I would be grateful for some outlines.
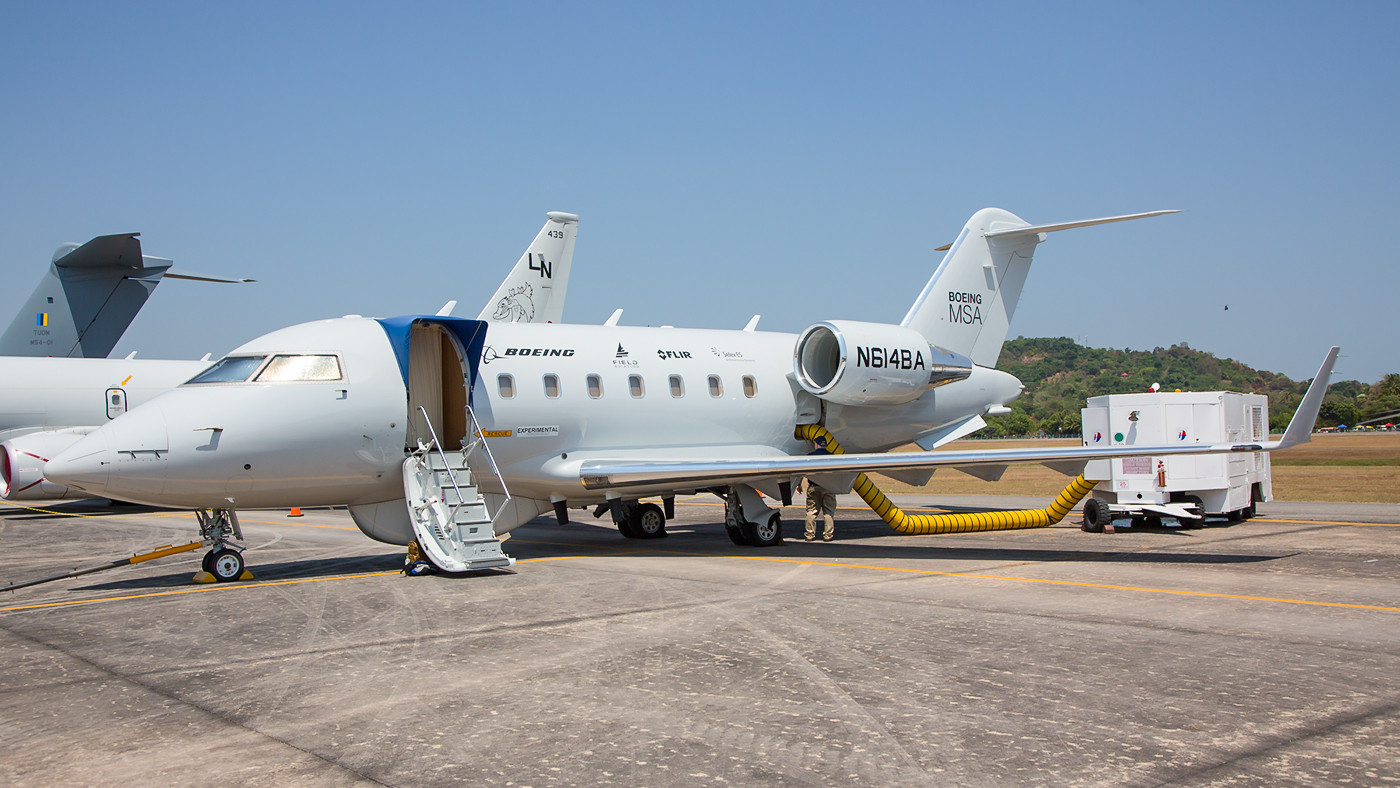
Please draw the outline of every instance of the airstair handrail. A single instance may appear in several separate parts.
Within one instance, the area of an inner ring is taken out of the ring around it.
[[[498,512],[504,508],[504,504],[510,501],[512,497],[491,451],[483,430],[470,404],[466,404],[466,409],[469,416],[471,429],[477,437],[477,441],[484,450],[491,467],[491,471],[496,477],[501,486],[504,497],[501,507],[498,507]]]
[[[432,439],[432,446],[441,459],[454,490],[458,493],[457,498],[459,503],[453,507],[452,513],[454,517],[457,509],[461,504],[461,490],[451,466],[442,450],[440,440],[424,407],[419,405],[418,409],[423,416],[424,423],[428,430]]]

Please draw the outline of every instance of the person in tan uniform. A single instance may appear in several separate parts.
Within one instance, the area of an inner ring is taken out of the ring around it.
[[[808,478],[803,480],[806,492],[805,541],[812,542],[816,537],[816,522],[819,515],[824,521],[823,541],[832,541],[834,537],[834,516],[836,508],[836,495]]]
[[[799,491],[805,483],[806,495],[805,541],[812,542],[816,537],[816,520],[820,516],[824,521],[823,541],[832,541],[834,537],[834,516],[836,508],[836,497],[833,492],[815,483],[809,478],[804,478]],[[818,436],[814,441],[817,449],[811,454],[828,454],[826,437]]]

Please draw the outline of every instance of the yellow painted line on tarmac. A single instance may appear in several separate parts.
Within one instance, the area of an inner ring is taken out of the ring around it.
[[[22,505],[0,500],[0,506],[40,513],[56,515],[62,517],[70,517],[100,519],[127,519],[141,517],[193,517],[191,512],[156,512],[122,513],[117,512],[97,514],[90,514],[60,511],[56,510]]]
[[[0,613],[28,610],[76,606],[103,603],[216,591],[254,590],[271,587],[320,582],[361,579],[392,576],[402,574],[402,570],[396,570],[316,578],[306,578],[277,581],[254,582],[243,584],[213,584],[190,588],[100,598],[41,603],[0,608]],[[567,560],[596,556],[564,556],[518,559],[516,563],[529,563]]]
[[[710,507],[723,508],[725,504],[718,502],[677,501],[676,506]],[[924,508],[917,507],[902,508],[906,512],[934,512],[941,513],[954,511],[943,507]],[[838,505],[837,510],[860,511],[869,511],[869,507],[863,504],[858,505]],[[787,506],[781,505],[777,500],[771,502],[782,508],[788,508],[805,509],[805,504],[796,502]]]
[[[1128,586],[1109,584],[992,575],[846,563],[837,561],[818,561],[760,556],[737,556],[749,560],[845,568],[864,569],[927,575],[1017,582],[1177,595],[1314,606],[1371,610],[1400,613],[1400,607],[1394,607],[1242,595],[1208,592]]]
[[[1306,520],[1287,519],[1256,517],[1251,521],[1258,522],[1302,524],[1329,525],[1357,526],[1368,527],[1400,527],[1400,523],[1372,523],[1366,522],[1344,521]]]
[[[335,576],[322,578],[306,578],[278,581],[257,582],[245,584],[214,584],[191,588],[110,597],[35,604],[0,608],[0,612],[8,612],[33,609],[62,607],[168,596],[216,591],[252,590],[277,586],[389,576],[400,574],[400,570]]]
[[[342,530],[356,532],[360,532],[358,527],[328,525],[304,522],[255,520],[240,518],[240,524],[248,523],[257,524],[262,524],[274,526],[288,526]]]

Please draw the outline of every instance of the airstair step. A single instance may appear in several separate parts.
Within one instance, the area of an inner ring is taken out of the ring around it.
[[[454,572],[510,566],[514,561],[503,553],[500,540],[495,536],[491,514],[473,478],[464,452],[439,452],[432,450],[411,455],[404,463],[405,493],[415,534],[427,555],[443,569]]]

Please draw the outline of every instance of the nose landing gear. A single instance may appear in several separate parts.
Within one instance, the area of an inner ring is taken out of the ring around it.
[[[231,509],[220,509],[206,510],[202,509],[194,511],[200,527],[200,537],[204,544],[214,548],[202,558],[202,570],[194,575],[193,582],[198,583],[230,582],[240,580],[251,580],[255,577],[246,568],[245,562],[241,554],[244,548],[233,541],[243,539],[235,511]]]

